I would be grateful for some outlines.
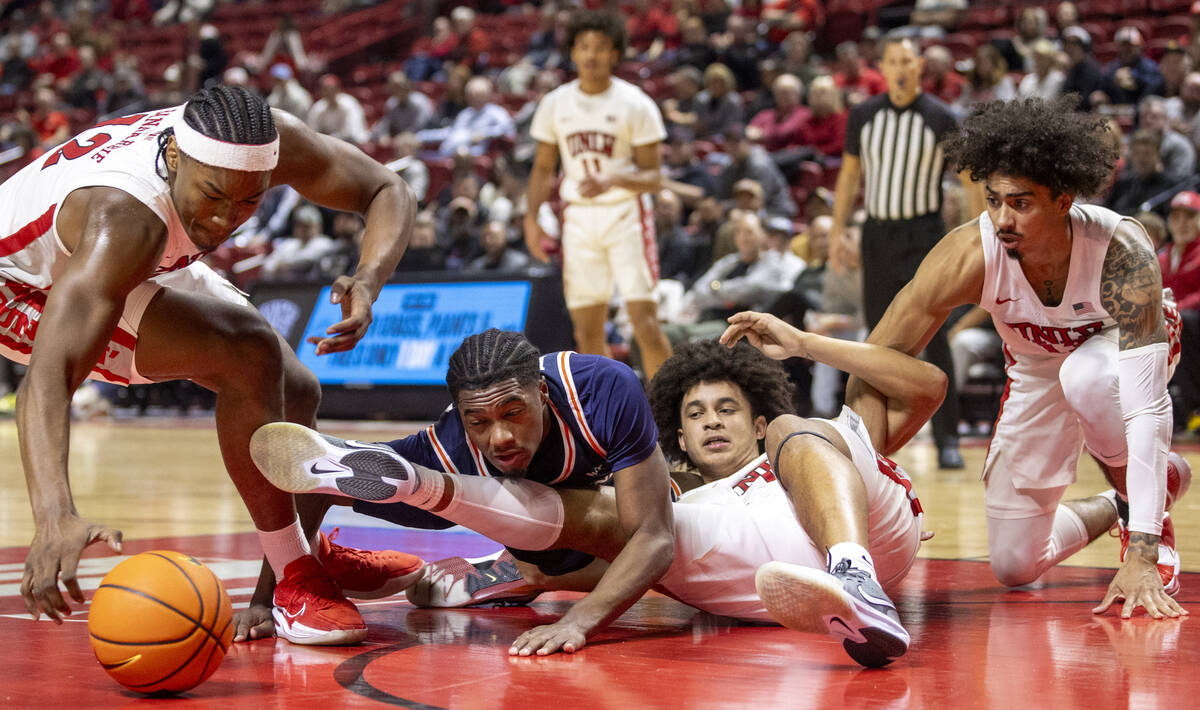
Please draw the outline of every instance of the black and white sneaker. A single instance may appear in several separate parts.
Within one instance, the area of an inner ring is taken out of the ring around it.
[[[301,425],[290,423],[271,423],[256,429],[250,441],[251,458],[264,476],[275,486],[285,491],[296,493],[322,493],[372,502],[388,502],[398,500],[412,491],[416,484],[416,473],[411,464],[386,445],[366,443],[324,435]]]
[[[512,554],[505,549],[486,557],[472,559],[453,557],[427,564],[421,578],[405,590],[406,597],[414,606],[432,608],[445,608],[483,606],[512,606],[528,604],[541,593],[522,578]]]
[[[797,631],[826,634],[842,640],[843,649],[858,663],[867,667],[882,667],[905,653],[911,637],[901,624],[897,610],[878,583],[866,572],[851,567],[849,560],[843,560],[834,566],[832,573],[782,562],[770,562],[759,567],[755,579],[757,592],[771,616],[781,624]]]

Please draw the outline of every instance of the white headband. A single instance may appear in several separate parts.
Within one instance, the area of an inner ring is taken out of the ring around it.
[[[181,119],[174,125],[174,133],[178,148],[192,158],[202,163],[216,167],[247,172],[256,172],[273,170],[277,166],[280,140],[278,136],[270,143],[258,145],[232,143],[212,138],[197,131]]]

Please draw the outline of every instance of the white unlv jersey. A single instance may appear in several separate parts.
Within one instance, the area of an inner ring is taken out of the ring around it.
[[[1018,261],[1006,256],[1003,244],[996,238],[993,224],[985,211],[978,220],[985,261],[985,276],[980,306],[990,313],[997,331],[1011,354],[1056,359],[1064,358],[1093,335],[1116,326],[1115,321],[1102,305],[1100,298],[1100,285],[1104,262],[1112,235],[1124,217],[1103,207],[1076,204],[1071,207],[1072,251],[1067,281],[1060,305],[1045,306],[1023,272]]]
[[[159,133],[182,118],[183,105],[119,118],[92,127],[37,159],[0,185],[0,203],[5,207],[0,214],[0,278],[18,281],[40,289],[48,288],[63,267],[68,254],[56,230],[57,211],[70,193],[81,188],[96,186],[112,187],[126,192],[144,204],[167,225],[169,239],[155,274],[183,268],[204,254],[187,236],[172,202],[168,185],[156,172]]]
[[[780,507],[781,512],[792,513],[791,503],[781,485],[777,481],[765,452],[732,475],[710,482],[686,492],[680,497],[678,502],[723,505],[737,503],[748,506]]]
[[[569,204],[590,205],[613,204],[633,199],[635,194],[622,188],[612,188],[594,198],[586,199],[579,194],[579,184],[587,175],[632,173],[637,169],[632,155],[635,147],[663,141],[666,133],[659,109],[649,96],[629,82],[613,77],[609,89],[599,94],[586,94],[580,90],[578,80],[572,81],[548,93],[537,107],[531,125],[531,136],[538,141],[557,145],[564,174],[559,196]]]

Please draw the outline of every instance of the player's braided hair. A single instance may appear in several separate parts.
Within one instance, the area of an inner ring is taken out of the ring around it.
[[[190,127],[211,138],[236,144],[259,145],[270,143],[279,135],[270,108],[263,98],[256,93],[243,87],[235,86],[217,85],[199,90],[188,98],[183,114],[183,119]],[[165,152],[168,139],[175,131],[169,127],[158,136],[158,155],[156,166],[160,176],[166,179]]]
[[[963,124],[961,132],[947,140],[945,147],[947,159],[961,170],[968,170],[973,180],[984,180],[994,174],[1023,178],[1050,189],[1052,195],[1068,194],[1083,197],[1093,196],[1107,183],[1118,157],[1117,150],[1106,135],[1109,128],[1105,119],[1076,112],[1077,98],[1074,94],[1048,102],[1038,99],[1015,100],[1010,102],[993,102],[977,106]]]
[[[795,387],[779,362],[770,359],[743,341],[731,349],[714,340],[688,342],[675,348],[673,354],[660,368],[651,382],[648,395],[655,421],[659,431],[659,443],[666,456],[672,460],[685,461],[686,456],[679,445],[677,432],[681,425],[681,406],[686,392],[698,383],[728,381],[738,386],[749,400],[752,417],[765,416],[768,422],[779,416],[793,411],[792,400]]]
[[[596,31],[601,33],[610,39],[619,56],[624,56],[628,43],[628,36],[625,21],[621,15],[607,11],[580,10],[573,13],[567,25],[562,48],[564,54],[569,55],[579,34],[589,31]]]
[[[540,351],[520,333],[492,328],[465,338],[449,359],[446,381],[452,397],[456,399],[460,391],[483,389],[510,378],[516,378],[520,384],[525,385],[538,382],[541,376],[539,363]]]

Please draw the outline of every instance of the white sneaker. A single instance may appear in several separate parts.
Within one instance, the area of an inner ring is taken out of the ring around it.
[[[386,445],[338,439],[294,423],[269,423],[255,431],[250,442],[251,457],[264,476],[274,485],[282,490],[295,493],[321,493],[373,502],[394,500],[398,492],[410,490],[415,484],[416,474],[411,464]]]

